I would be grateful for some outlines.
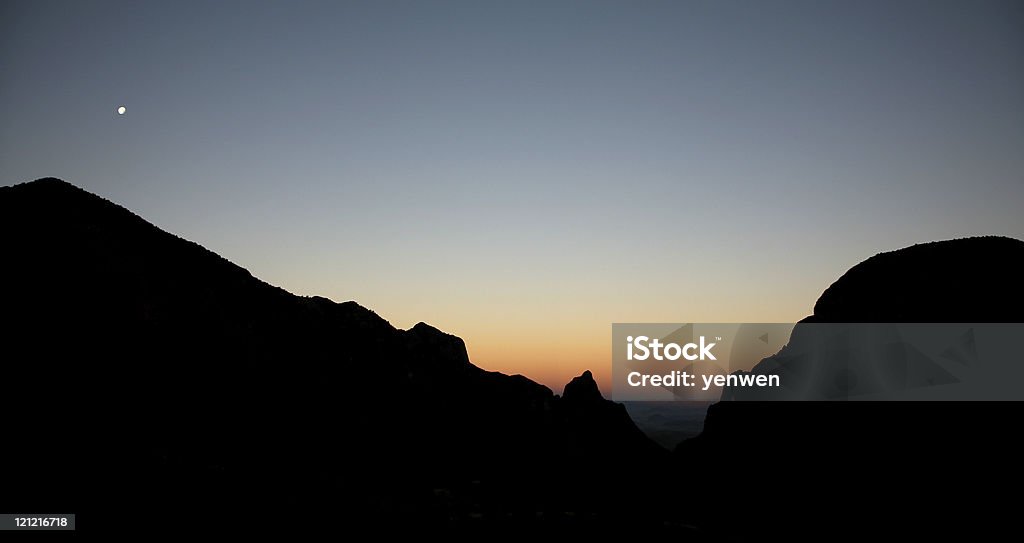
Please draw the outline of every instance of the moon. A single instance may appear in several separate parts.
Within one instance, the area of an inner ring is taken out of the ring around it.
[[[125,106],[119,106],[117,109],[117,113],[120,115],[124,115],[126,111],[126,110]]]

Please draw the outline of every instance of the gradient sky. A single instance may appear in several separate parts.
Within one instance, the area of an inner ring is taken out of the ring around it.
[[[0,185],[54,175],[124,205],[164,229],[200,243],[293,293],[356,300],[403,329],[423,320],[466,339],[472,360],[484,368],[528,375],[560,392],[569,378],[590,367],[608,392],[611,322],[790,322],[809,314],[820,292],[852,265],[878,252],[920,242],[987,233],[1024,237],[1024,6],[1022,2],[732,2],[391,2],[122,2],[0,1]]]

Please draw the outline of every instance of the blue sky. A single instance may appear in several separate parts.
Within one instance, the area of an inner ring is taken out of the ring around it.
[[[1024,238],[1024,5],[1018,2],[391,2],[85,2],[6,1],[0,11],[0,185],[55,175],[126,206],[164,229],[192,239],[292,292],[358,300],[402,328],[423,320],[462,336],[479,366],[536,377],[555,388],[587,367],[606,380],[608,324],[619,321],[714,322],[793,321],[809,313],[818,294],[849,267],[874,253],[926,241],[988,233]]]

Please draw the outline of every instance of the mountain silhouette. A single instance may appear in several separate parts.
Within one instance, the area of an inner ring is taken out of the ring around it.
[[[80,512],[80,526],[123,529],[125,523],[168,526],[186,514],[201,526],[230,530],[232,514],[287,525],[290,513],[326,514],[334,526],[371,526],[375,529],[624,523],[640,517],[678,517],[657,497],[664,492],[651,483],[609,468],[624,465],[664,466],[671,456],[636,429],[622,406],[603,399],[589,371],[571,382],[562,397],[526,378],[482,370],[471,363],[462,340],[423,323],[401,331],[358,303],[297,296],[267,284],[205,248],[165,232],[115,204],[54,178],[0,188],[0,237],[5,257],[0,276],[4,308],[5,393],[1,406],[17,429],[0,453],[3,465],[22,467],[4,480],[0,510]]]
[[[996,498],[1021,488],[1016,434],[1023,412],[1015,403],[719,402],[709,408],[702,434],[667,452],[642,435],[621,405],[605,400],[588,370],[568,383],[560,396],[525,377],[485,371],[470,363],[463,340],[422,323],[403,331],[357,303],[291,295],[192,242],[163,231],[123,208],[55,178],[0,188],[0,229],[4,390],[0,403],[9,423],[0,461],[9,468],[0,487],[0,511],[76,512],[81,531],[249,531],[266,529],[393,532],[528,530],[532,532],[629,530],[632,537],[655,534],[701,540],[709,533],[729,539],[798,536],[832,539],[859,533],[877,536],[893,525],[916,536],[966,530],[1015,529],[1015,501]],[[876,256],[854,267],[826,290],[805,322],[1020,322],[1022,242],[1006,238],[973,238],[921,245]],[[947,356],[969,363],[973,339],[966,337]]]
[[[707,492],[699,515],[705,522],[728,526],[735,537],[757,537],[770,525],[775,533],[828,539],[885,534],[894,528],[918,538],[930,535],[947,537],[961,530],[974,536],[1018,529],[1014,504],[997,498],[999,488],[1019,490],[1022,484],[1017,436],[1024,411],[1018,402],[786,402],[722,401],[709,407],[702,434],[681,443],[674,452],[679,463],[702,467],[691,482]],[[789,343],[801,341],[801,327],[809,323],[1023,322],[1024,317],[1024,242],[1006,237],[980,237],[929,243],[877,255],[853,267],[825,291],[814,306],[814,314],[797,324]],[[783,488],[794,497],[783,504],[771,505]],[[949,338],[970,350],[972,337]],[[737,466],[752,466],[754,470],[732,469]]]
[[[851,269],[824,292],[815,306],[815,313],[796,324],[785,347],[744,373],[779,375],[786,384],[775,389],[736,387],[722,391],[724,400],[843,399],[901,399],[907,391],[927,389],[935,399],[977,398],[984,395],[991,399],[1019,397],[1019,386],[1005,386],[1020,378],[1018,361],[989,356],[972,374],[960,371],[978,361],[973,325],[986,323],[1013,322],[1020,317],[1024,299],[1024,242],[1006,237],[979,237],[924,244],[874,256]],[[942,353],[923,353],[941,345],[947,346]],[[1006,332],[1007,341],[1012,341],[1016,332]]]
[[[955,322],[1020,322],[1024,303],[1024,241],[1006,237],[989,236],[959,239],[921,244],[871,257],[850,269],[826,290],[816,302],[813,314],[802,322],[896,322],[900,323]]]

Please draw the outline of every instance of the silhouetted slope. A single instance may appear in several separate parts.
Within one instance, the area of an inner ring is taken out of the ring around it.
[[[804,322],[1020,322],[1024,302],[1024,242],[1006,237],[977,237],[922,244],[873,256],[850,269],[824,292],[815,304],[813,315]]]
[[[394,528],[558,522],[628,522],[636,517],[666,515],[645,481],[608,473],[608,467],[622,462],[658,466],[669,458],[636,429],[620,405],[605,401],[595,387],[563,399],[530,379],[481,370],[470,363],[462,340],[421,323],[404,332],[357,303],[299,297],[255,279],[248,272],[196,244],[168,234],[122,208],[57,179],[44,179],[0,190],[0,235],[5,259],[0,271],[4,319],[5,378],[4,413],[21,428],[0,454],[4,465],[22,467],[4,481],[0,509],[23,511],[79,511],[97,528],[126,519],[104,516],[116,512],[147,511],[149,522],[173,522],[187,512],[198,522],[218,526],[233,513],[266,514],[266,522],[288,523],[287,512],[327,513],[335,524],[371,523]]]
[[[1024,410],[1016,403],[942,402],[728,402],[711,405],[702,434],[678,445],[675,456],[682,466],[701,466],[691,482],[708,491],[697,515],[709,523],[720,523],[735,535],[754,537],[770,532],[830,539],[858,534],[890,534],[894,527],[918,537],[935,534],[947,537],[955,530],[968,530],[974,537],[1004,529],[1017,530],[1015,504],[996,498],[998,487],[1021,489],[1018,431]],[[1022,322],[1024,314],[1024,242],[1009,238],[985,237],[930,243],[878,255],[855,266],[825,291],[807,322]],[[782,502],[777,498],[783,490],[795,497]]]

